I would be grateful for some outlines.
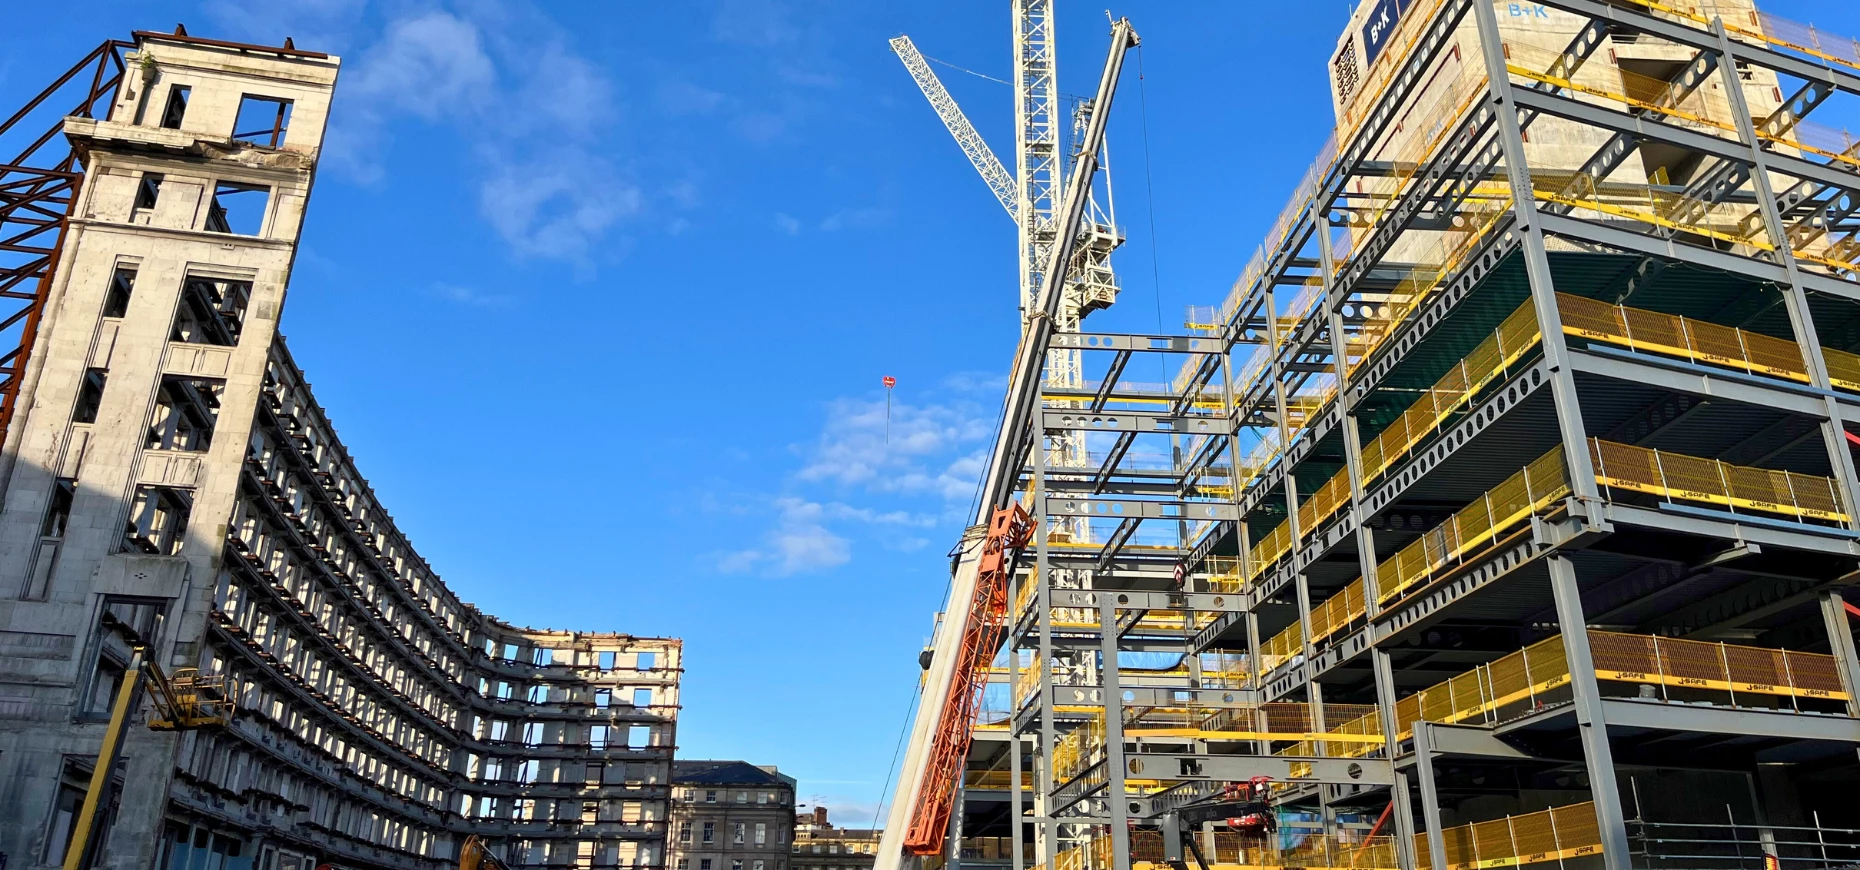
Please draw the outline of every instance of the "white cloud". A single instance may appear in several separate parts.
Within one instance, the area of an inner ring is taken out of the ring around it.
[[[643,199],[640,188],[625,179],[600,157],[580,149],[566,149],[549,157],[525,160],[502,157],[492,159],[493,174],[480,185],[480,209],[497,233],[519,253],[585,262],[594,246],[619,219],[640,213]]]
[[[826,505],[793,497],[782,497],[774,502],[779,515],[774,528],[767,533],[761,547],[724,554],[718,561],[719,570],[732,573],[752,571],[784,576],[822,571],[844,564],[852,558],[850,541],[828,530],[823,523],[827,513]]]
[[[345,82],[345,95],[377,111],[392,110],[408,113],[430,122],[448,118],[469,117],[479,112],[495,87],[497,72],[484,48],[480,32],[474,24],[446,12],[433,11],[390,23],[380,42],[363,53],[349,82]]]
[[[777,213],[774,218],[775,227],[786,235],[794,236],[800,233],[801,225],[799,220],[784,213]]]
[[[511,296],[500,294],[489,294],[463,286],[440,283],[431,288],[433,294],[447,300],[474,307],[489,307],[502,308],[511,306],[515,300]]]
[[[990,436],[990,424],[968,407],[936,404],[919,406],[893,401],[888,416],[885,401],[842,399],[829,404],[827,422],[805,466],[796,474],[798,480],[830,482],[902,493],[934,493],[946,499],[968,498],[984,461],[978,453],[946,461],[941,470],[932,470],[924,463],[937,461]]]
[[[346,77],[328,146],[332,166],[363,184],[382,179],[392,153],[394,123],[406,119],[449,128],[469,148],[478,175],[467,188],[476,190],[480,213],[495,232],[520,256],[567,260],[588,270],[598,255],[627,250],[627,243],[608,240],[618,227],[648,210],[646,194],[612,146],[610,132],[620,118],[622,102],[616,85],[593,59],[578,52],[572,38],[527,3],[487,0],[465,4],[458,12],[426,9],[391,20],[376,41],[361,51]],[[696,187],[688,181],[670,199],[675,203],[697,202]],[[680,228],[661,220],[656,225],[676,233]]]

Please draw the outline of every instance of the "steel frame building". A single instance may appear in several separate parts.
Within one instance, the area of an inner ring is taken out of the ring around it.
[[[662,868],[682,658],[679,640],[509,626],[459,599],[412,548],[363,478],[276,331],[340,62],[316,51],[205,40],[178,31],[107,44],[63,81],[85,72],[90,96],[28,155],[67,139],[76,156],[40,171],[5,166],[1,215],[14,239],[4,290],[40,282],[33,303],[19,310],[31,354],[20,378],[9,371],[0,514],[0,857],[13,869],[59,865],[131,651],[219,688],[235,711],[226,727],[180,734],[133,727],[107,800],[109,823],[87,866],[161,870],[451,867],[465,833],[478,833],[511,866]]]
[[[997,715],[977,727],[944,860],[960,864],[964,837],[1011,835],[1014,868],[1029,837],[1037,864],[1067,870],[1195,861],[1238,866],[1480,868],[1543,863],[1618,868],[1838,867],[1860,858],[1860,663],[1844,595],[1860,565],[1853,425],[1860,419],[1860,144],[1809,119],[1860,106],[1860,46],[1734,3],[1702,10],[1643,0],[1497,4],[1484,0],[1364,3],[1331,65],[1340,126],[1223,305],[1194,317],[1190,335],[1056,334],[1051,345],[1086,354],[1086,386],[1044,390],[1036,420],[999,438],[1034,533],[1019,555],[989,695]],[[1211,813],[1253,777],[1268,777],[1278,835],[1246,837]],[[1053,459],[1056,435],[1089,432],[1095,466],[1084,474]],[[1183,360],[1173,384],[1127,382],[1139,353]],[[956,574],[975,576],[985,532],[968,534]],[[901,781],[899,802],[928,785]]]

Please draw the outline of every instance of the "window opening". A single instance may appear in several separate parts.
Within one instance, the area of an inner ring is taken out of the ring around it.
[[[602,651],[597,654],[597,667],[601,670],[613,670],[615,663],[615,653],[612,651]]]
[[[55,481],[45,518],[42,524],[41,537],[58,539],[64,536],[75,493],[75,479],[62,478]]]
[[[235,121],[233,138],[237,141],[273,148],[281,147],[289,124],[292,101],[287,99],[248,95],[242,95],[238,114]]]
[[[151,645],[155,642],[161,619],[162,607],[159,603],[136,599],[107,597],[100,611],[93,636],[89,680],[80,714],[85,719],[107,719],[132,657],[135,645]]]
[[[106,295],[102,316],[120,318],[126,316],[127,309],[133,290],[137,270],[132,268],[118,268],[115,272]]]
[[[191,277],[184,283],[170,340],[187,343],[235,346],[238,342],[251,292],[250,282]]]
[[[96,421],[108,373],[103,369],[92,368],[87,370],[79,390],[72,417],[74,423],[92,424]]]
[[[191,91],[191,86],[177,85],[171,86],[160,121],[160,127],[166,129],[181,129]]]
[[[177,488],[154,485],[137,486],[129,520],[124,529],[123,550],[155,555],[176,555],[181,546],[191,508],[191,493]]]
[[[159,192],[164,176],[158,173],[147,172],[143,174],[137,190],[134,206],[136,210],[150,210],[156,207],[159,196]]]
[[[270,195],[270,187],[223,181],[216,183],[205,227],[206,231],[246,236],[257,236],[261,233]]]
[[[210,448],[224,386],[221,382],[204,379],[171,376],[163,379],[157,394],[155,406],[144,447],[150,449],[203,452]]]

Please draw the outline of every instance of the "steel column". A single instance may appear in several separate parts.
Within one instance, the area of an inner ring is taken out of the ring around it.
[[[1567,556],[1553,554],[1545,558],[1574,697],[1574,703],[1607,870],[1630,870],[1629,846],[1599,687],[1596,680],[1587,627],[1574,568]]]
[[[1582,504],[1593,505],[1600,499],[1588,450],[1578,397],[1571,370],[1542,229],[1538,223],[1530,172],[1495,11],[1491,3],[1481,0],[1472,5],[1485,62],[1490,96],[1496,106],[1497,132],[1503,150],[1516,225],[1513,231],[1520,235],[1533,306],[1539,325],[1542,351],[1551,375],[1553,399],[1574,495]]]

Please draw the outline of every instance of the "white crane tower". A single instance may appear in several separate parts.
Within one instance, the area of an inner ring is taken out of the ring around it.
[[[1017,175],[1010,175],[954,101],[908,36],[900,35],[889,42],[954,138],[1018,227],[1019,305],[1024,327],[1041,284],[1043,267],[1053,244],[1064,173],[1071,161],[1062,159],[1060,94],[1057,90],[1053,0],[1012,0],[1014,32],[1014,91]],[[1055,328],[1058,332],[1077,332],[1084,315],[1115,303],[1118,287],[1109,256],[1125,240],[1114,220],[1107,159],[1104,163],[1104,207],[1093,190]],[[1056,348],[1049,353],[1044,381],[1047,387],[1073,391],[1083,386],[1080,351]],[[1048,464],[1056,468],[1090,468],[1083,431],[1051,436],[1047,442]],[[1076,517],[1055,532],[1083,541],[1090,532],[1084,520]],[[1073,118],[1075,129],[1082,129],[1091,111],[1090,101],[1081,101]]]

